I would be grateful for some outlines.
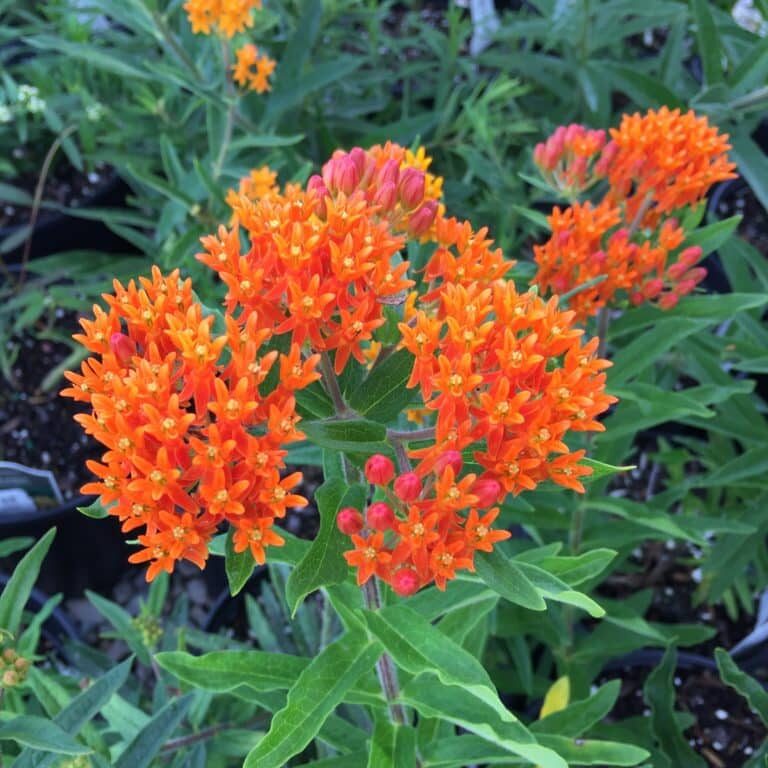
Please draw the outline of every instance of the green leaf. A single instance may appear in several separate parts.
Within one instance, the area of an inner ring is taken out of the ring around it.
[[[413,727],[392,723],[387,714],[383,714],[376,718],[373,732],[370,742],[370,749],[366,768],[391,768],[395,766],[399,768],[416,768],[416,731]]]
[[[570,739],[560,736],[547,735],[541,734],[540,739],[541,743],[550,747],[567,760],[569,765],[606,766],[635,766],[647,759],[651,755],[647,750],[628,744],[606,741],[575,739]]]
[[[447,720],[479,736],[488,743],[491,750],[495,746],[507,751],[506,764],[514,764],[509,755],[519,755],[540,768],[567,768],[566,762],[555,752],[537,743],[530,732],[506,710],[491,705],[466,692],[459,686],[443,684],[434,674],[425,672],[417,676],[403,687],[400,700],[416,709],[423,716]]]
[[[733,146],[731,154],[738,167],[739,172],[748,183],[750,187],[764,208],[768,209],[768,159],[763,151],[751,138],[749,128],[740,127],[733,131],[731,142]]]
[[[677,657],[676,649],[669,645],[661,662],[649,675],[644,686],[645,701],[651,709],[651,722],[652,730],[660,749],[669,761],[669,768],[684,766],[692,768],[706,768],[706,763],[697,756],[679,729],[675,717],[675,692],[673,681]]]
[[[540,611],[546,610],[546,603],[534,586],[515,563],[507,557],[498,549],[494,549],[491,553],[477,552],[475,558],[475,567],[478,575],[486,585],[507,600],[531,610]]]
[[[553,713],[531,724],[531,731],[535,734],[556,734],[561,736],[576,737],[580,736],[608,715],[612,709],[618,697],[621,685],[620,680],[612,680],[601,687],[589,698],[572,703],[563,709]]]
[[[20,629],[22,614],[38,576],[42,562],[48,552],[57,529],[52,528],[27,552],[15,568],[0,597],[0,627],[7,633],[16,636]]]
[[[103,675],[81,693],[76,696],[54,717],[52,722],[69,734],[73,736],[77,735],[83,727],[87,723],[95,716],[125,682],[133,662],[132,658],[126,660]],[[14,768],[46,768],[54,763],[56,758],[52,755],[35,760],[33,752],[26,750],[17,759],[14,764]]]
[[[274,716],[268,733],[247,756],[243,768],[282,768],[292,756],[301,752],[317,734],[325,721],[333,712],[360,677],[374,665],[381,652],[379,646],[361,633],[347,634],[328,646],[310,662],[288,693],[286,706]]]
[[[78,512],[88,517],[95,519],[103,519],[109,516],[108,510],[103,506],[98,498],[93,503],[87,506],[83,506],[77,507]]]
[[[234,552],[234,545],[233,541],[234,529],[230,527],[226,535],[225,556],[225,568],[231,596],[237,595],[243,588],[251,576],[255,568],[256,564],[249,548],[240,553]]]
[[[762,684],[741,670],[732,659],[726,650],[718,647],[715,652],[715,656],[719,672],[723,681],[735,690],[748,701],[750,707],[760,718],[764,725],[768,726],[768,693]]]
[[[736,215],[726,219],[703,227],[696,230],[689,235],[686,240],[686,246],[697,246],[701,247],[704,256],[715,251],[725,242],[729,239],[736,230],[742,220],[742,216]]]
[[[537,563],[542,568],[565,582],[570,586],[575,586],[598,576],[608,567],[617,554],[615,550],[601,548],[589,551],[577,556],[555,556],[545,558]]]
[[[567,584],[540,567],[518,560],[518,566],[525,576],[535,587],[539,595],[545,599],[551,600],[580,608],[596,618],[602,618],[605,614],[605,610],[591,598],[584,594],[573,589]]]
[[[132,617],[120,606],[96,593],[86,590],[86,595],[88,599],[94,606],[113,626],[142,664],[146,666],[151,666],[151,657],[149,651],[143,642],[141,634],[133,623]]]
[[[301,429],[306,435],[307,439],[323,448],[345,452],[368,455],[380,452],[388,453],[390,449],[386,441],[386,430],[383,425],[370,421],[359,419],[312,421],[302,422]]]
[[[57,754],[72,755],[88,754],[91,750],[77,742],[58,725],[45,718],[29,715],[16,716],[10,721],[0,724],[0,741],[7,740],[13,740],[22,746]]]
[[[405,605],[392,605],[375,612],[365,611],[365,619],[371,632],[377,637],[396,664],[410,674],[419,675],[419,686],[414,680],[409,686],[410,702],[427,716],[443,716],[484,736],[492,733],[508,751],[526,757],[547,767],[565,768],[564,763],[554,754],[537,746],[531,734],[502,703],[487,673],[478,660],[427,620]],[[458,709],[446,709],[455,699]],[[476,713],[481,718],[476,722],[470,712]]]
[[[718,33],[708,0],[691,0],[691,5],[696,26],[697,49],[703,65],[705,81],[710,86],[723,81],[723,74],[721,60],[722,51]]]
[[[316,492],[315,497],[320,517],[320,530],[300,563],[292,571],[286,583],[286,601],[293,616],[306,595],[323,586],[343,582],[349,573],[349,568],[342,554],[350,546],[347,538],[339,530],[336,524],[336,515],[341,506],[353,506],[362,510],[366,496],[366,489],[362,486],[348,487],[341,478],[330,478]]]
[[[0,182],[0,200],[4,201],[2,203],[27,207],[31,207],[33,203],[33,199],[27,191],[9,184]]]
[[[126,746],[115,763],[113,768],[147,768],[161,749],[163,745],[174,733],[184,717],[194,698],[193,693],[179,698],[173,699],[160,709]]]
[[[588,482],[597,480],[607,476],[632,470],[637,467],[634,465],[614,466],[594,459],[587,458],[583,458],[580,463],[593,469],[593,473],[584,479]]]
[[[414,391],[405,387],[414,366],[414,357],[406,350],[399,350],[374,367],[361,386],[356,389],[350,399],[350,406],[368,419],[385,424],[393,420],[410,404],[414,401]]]
[[[613,61],[604,63],[604,73],[614,81],[619,90],[627,94],[638,103],[648,107],[655,107],[666,106],[672,109],[685,106],[678,96],[661,82],[658,78],[651,77],[641,72],[635,67],[621,65]]]
[[[196,656],[179,651],[157,653],[155,658],[160,666],[190,686],[219,693],[231,692],[244,685],[257,692],[284,690],[292,687],[309,666],[310,659],[283,653],[270,653],[263,651],[245,651],[223,650]],[[349,693],[349,701],[376,706],[383,703],[381,692],[374,684],[368,685],[357,684]]]
[[[269,134],[248,134],[232,141],[230,147],[232,150],[237,151],[245,149],[282,147],[295,145],[304,139],[304,134],[297,134],[285,136]]]
[[[3,558],[16,552],[29,548],[34,543],[34,539],[31,537],[13,537],[1,540],[0,542],[0,558]]]

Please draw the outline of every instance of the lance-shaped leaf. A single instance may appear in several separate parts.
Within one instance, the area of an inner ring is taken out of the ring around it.
[[[29,715],[15,716],[11,721],[0,724],[0,743],[4,740],[12,740],[23,746],[54,753],[61,755],[73,755],[88,754],[91,750],[78,742],[58,725],[45,718]]]
[[[399,350],[388,357],[381,363],[376,365],[363,383],[351,396],[350,405],[359,413],[368,419],[385,424],[396,418],[404,408],[414,401],[414,390],[405,387],[414,365],[414,357],[406,350]]]
[[[381,424],[361,419],[340,419],[338,420],[312,421],[302,422],[301,428],[308,440],[324,448],[350,453],[368,455],[379,452],[387,453],[391,450],[386,442],[386,428]]]
[[[768,725],[768,694],[763,685],[740,669],[724,649],[718,648],[715,652],[716,661],[721,677],[726,684],[730,686],[745,698],[746,698],[752,710],[758,715],[765,725]]]
[[[324,649],[306,668],[289,691],[286,706],[274,716],[269,732],[248,755],[243,768],[282,768],[292,756],[298,754],[314,739],[324,722],[344,698],[360,677],[374,665],[381,651],[380,647],[362,633],[348,633]]]
[[[233,539],[234,529],[230,528],[226,535],[225,544],[225,569],[229,586],[230,594],[233,596],[237,595],[243,588],[250,578],[256,566],[256,563],[249,549],[239,553],[235,552]]]
[[[349,572],[349,568],[343,556],[343,552],[350,548],[349,540],[339,530],[336,524],[336,514],[341,507],[350,506],[362,509],[365,501],[366,489],[359,485],[348,487],[341,478],[330,478],[318,489],[315,496],[320,516],[320,529],[306,554],[289,576],[286,586],[286,601],[293,614],[305,596],[322,586],[338,584],[344,581]]]

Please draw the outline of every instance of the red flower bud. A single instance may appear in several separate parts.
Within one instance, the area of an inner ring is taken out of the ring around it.
[[[120,364],[126,367],[130,362],[132,357],[137,354],[137,350],[135,342],[126,335],[120,332],[111,334],[110,341],[110,349]]]
[[[387,457],[381,454],[374,454],[365,462],[365,474],[366,478],[371,484],[383,486],[386,485],[393,479],[395,470],[393,462]]]
[[[384,531],[391,529],[394,525],[395,521],[395,516],[391,507],[384,502],[374,502],[368,509],[366,515],[366,520],[369,527],[375,530]]]
[[[659,307],[664,310],[672,309],[679,301],[679,296],[673,292],[669,292],[662,296],[658,302]]]
[[[487,508],[497,503],[501,490],[501,484],[496,480],[490,477],[480,477],[473,485],[470,492],[478,498],[477,506],[480,508]]]
[[[448,450],[439,457],[435,464],[435,474],[440,475],[446,467],[451,466],[454,471],[454,475],[457,476],[461,469],[463,464],[463,460],[460,452],[456,450]]]
[[[402,171],[398,188],[399,196],[402,205],[408,210],[416,209],[423,200],[425,192],[425,176],[424,172],[414,168],[410,167]]]
[[[376,184],[380,186],[387,183],[392,183],[397,187],[400,177],[399,164],[395,159],[390,159],[384,163],[378,171]]]
[[[652,278],[644,286],[642,290],[643,294],[646,299],[652,299],[658,296],[664,288],[664,281],[660,278]]]
[[[401,500],[405,502],[415,501],[421,493],[422,489],[422,484],[418,475],[414,472],[408,472],[398,476],[394,482],[394,491],[396,496]]]
[[[405,567],[395,572],[391,580],[391,585],[395,593],[400,596],[405,597],[412,595],[419,589],[419,578],[415,570],[411,568]]]
[[[428,231],[435,219],[438,209],[438,205],[436,201],[430,200],[423,204],[410,218],[408,224],[408,229],[411,235],[417,237],[422,235]]]
[[[337,515],[336,522],[338,529],[344,534],[348,536],[359,533],[362,529],[364,524],[363,518],[361,514],[357,509],[350,507],[340,509]]]

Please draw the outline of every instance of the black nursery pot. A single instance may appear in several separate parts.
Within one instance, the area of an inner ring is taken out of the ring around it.
[[[85,507],[93,503],[93,498],[81,496],[58,506],[37,510],[31,513],[0,515],[0,540],[13,537],[31,537],[37,540],[50,528],[56,527],[57,531],[49,552],[43,562],[38,583],[42,590],[52,593],[62,593],[67,597],[81,596],[85,588],[108,594],[126,569],[130,550],[117,523],[110,519],[93,519],[78,511],[78,507]],[[10,571],[24,552],[0,559],[0,567]]]
[[[57,253],[73,250],[97,250],[109,253],[134,253],[138,251],[135,246],[122,238],[100,221],[70,216],[60,212],[41,209],[32,236],[32,243],[29,255],[31,259],[41,258]],[[95,193],[79,202],[81,208],[121,207],[125,205],[129,187],[121,178],[113,174],[104,180]],[[2,256],[6,264],[18,264],[22,259],[25,245],[23,240],[15,249]],[[0,228],[0,243],[22,229],[26,223]]]

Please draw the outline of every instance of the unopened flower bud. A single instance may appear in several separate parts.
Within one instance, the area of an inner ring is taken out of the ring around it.
[[[373,203],[380,208],[383,212],[391,211],[397,201],[397,186],[392,182],[386,182],[379,186],[374,196]]]
[[[422,489],[422,484],[418,475],[414,472],[408,472],[398,476],[394,482],[394,491],[396,496],[401,500],[405,502],[415,501],[421,493]]]
[[[137,352],[136,346],[135,342],[126,335],[120,332],[111,334],[110,341],[110,349],[120,364],[124,366],[128,366],[132,358]]]
[[[408,224],[408,229],[411,235],[417,237],[422,235],[427,232],[434,222],[437,213],[438,205],[436,201],[430,200],[423,204],[410,218]]]
[[[415,168],[409,167],[402,172],[398,188],[399,198],[403,206],[407,210],[411,210],[417,208],[424,198],[425,190],[425,173]]]
[[[388,484],[394,476],[395,470],[393,462],[388,457],[381,454],[375,454],[366,461],[364,470],[366,478],[371,484],[383,486]]]
[[[400,178],[399,163],[391,158],[382,165],[377,174],[376,184],[380,186],[387,183],[393,183],[397,188]]]
[[[337,188],[346,195],[350,195],[357,187],[360,180],[361,174],[352,158],[347,155],[339,160],[334,172],[334,181]]]
[[[496,480],[490,477],[480,477],[473,485],[470,492],[478,498],[477,505],[480,508],[487,508],[497,503],[501,490],[501,484]]]
[[[670,309],[677,305],[679,298],[678,294],[674,292],[670,292],[665,294],[659,299],[658,304],[661,309],[666,310]]]
[[[405,597],[412,595],[419,589],[419,577],[414,569],[406,567],[398,570],[393,576],[391,580],[391,585],[395,593],[400,596]]]
[[[461,469],[463,464],[463,460],[460,452],[456,450],[448,450],[441,455],[437,460],[435,464],[435,473],[440,476],[447,466],[451,466],[454,472],[454,476],[457,476]]]
[[[364,525],[363,517],[357,509],[350,507],[340,509],[337,515],[336,522],[338,529],[345,535],[349,536],[360,533]]]
[[[368,509],[366,515],[366,521],[370,528],[380,531],[385,531],[390,529],[394,526],[395,520],[395,516],[391,507],[384,502],[374,502]]]
[[[647,299],[652,299],[657,297],[663,289],[664,283],[661,278],[653,278],[645,284],[642,290],[643,296]]]

